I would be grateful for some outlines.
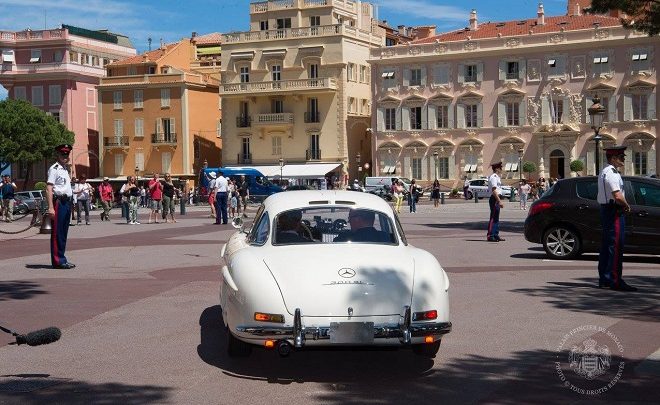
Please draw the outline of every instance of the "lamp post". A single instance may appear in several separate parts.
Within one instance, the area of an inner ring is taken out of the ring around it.
[[[138,179],[139,171],[139,167],[137,164],[134,171],[136,184],[139,186]]]
[[[280,186],[284,185],[283,184],[283,178],[282,180],[283,174],[283,168],[284,162],[283,158],[279,158],[278,163],[279,161],[280,171]]]
[[[357,168],[358,172],[357,175],[358,181],[361,176],[362,167],[361,166],[361,154],[358,152],[356,156],[356,160]]]
[[[595,155],[596,175],[598,175],[600,171],[600,157],[599,148],[602,138],[599,133],[600,129],[601,130],[604,117],[606,110],[600,103],[601,100],[596,94],[592,100],[592,105],[588,108],[588,112],[591,118],[592,129],[594,129],[595,133],[594,139],[595,143]]]
[[[437,150],[436,149],[433,153],[435,168],[435,173],[434,171],[435,179],[436,180],[438,180],[438,166],[439,154]]]
[[[519,164],[519,168],[518,166],[519,172],[519,182],[522,182],[522,162],[524,151],[523,147],[522,149],[521,147],[519,150],[518,148]]]

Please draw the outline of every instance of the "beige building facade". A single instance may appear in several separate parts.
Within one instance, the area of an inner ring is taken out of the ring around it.
[[[541,3],[534,19],[479,24],[476,10],[471,13],[466,28],[414,41],[410,44],[371,50],[371,57],[374,97],[372,122],[375,173],[399,175],[429,182],[438,177],[445,186],[454,187],[462,184],[462,179],[489,175],[491,162],[503,161],[506,181],[512,183],[521,176],[562,178],[577,175],[570,170],[571,161],[582,160],[586,169],[580,174],[595,174],[596,146],[588,112],[594,96],[599,95],[606,110],[600,147],[618,144],[630,146],[624,173],[645,176],[658,172],[657,69],[657,39],[623,28],[617,18],[609,16],[584,15],[580,7],[573,7],[570,15],[546,16]],[[534,162],[536,171],[521,174],[521,162]],[[601,167],[605,161],[603,151],[599,148]]]
[[[224,120],[222,132],[224,165],[277,165],[280,160],[286,165],[297,164],[332,163],[337,180],[344,182],[358,176],[358,167],[370,162],[371,73],[367,62],[369,50],[384,44],[384,34],[374,18],[374,6],[368,3],[345,0],[277,0],[250,4],[250,31],[225,34],[222,41],[222,82],[220,90]]]

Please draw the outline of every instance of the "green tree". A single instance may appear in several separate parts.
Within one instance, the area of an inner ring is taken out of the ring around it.
[[[660,0],[592,0],[592,6],[586,11],[597,14],[603,14],[608,13],[613,10],[620,10],[626,14],[620,19],[625,28],[632,28],[646,33],[650,36],[654,36],[660,34]]]
[[[570,170],[578,175],[580,171],[581,173],[584,169],[584,163],[580,160],[575,160],[570,163]]]
[[[0,102],[0,158],[5,163],[0,164],[0,171],[5,169],[10,164],[22,162],[27,168],[25,179],[24,188],[32,176],[31,169],[33,164],[53,157],[53,148],[60,144],[67,143],[72,144],[74,140],[74,134],[55,119],[26,101],[8,99]]]
[[[523,164],[522,168],[523,172],[527,173],[528,180],[529,178],[530,173],[536,172],[537,169],[535,164],[534,163],[529,161],[525,161]]]

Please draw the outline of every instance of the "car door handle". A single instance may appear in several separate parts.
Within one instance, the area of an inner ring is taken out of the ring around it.
[[[580,204],[582,205],[578,205],[575,207],[579,210],[584,210],[589,208],[589,206],[585,204]]]
[[[647,211],[640,211],[635,214],[639,217],[645,217],[649,215]]]

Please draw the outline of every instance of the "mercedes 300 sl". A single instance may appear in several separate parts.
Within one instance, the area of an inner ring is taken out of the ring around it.
[[[384,200],[372,194],[329,190],[280,193],[268,197],[259,208],[251,224],[235,221],[235,226],[240,228],[221,249],[225,263],[221,271],[220,300],[224,325],[228,331],[227,351],[231,357],[248,356],[254,346],[272,348],[284,357],[292,351],[314,346],[393,346],[408,347],[421,356],[436,357],[442,337],[450,331],[448,300],[449,279],[436,258],[428,252],[411,246],[407,241],[398,218]]]

